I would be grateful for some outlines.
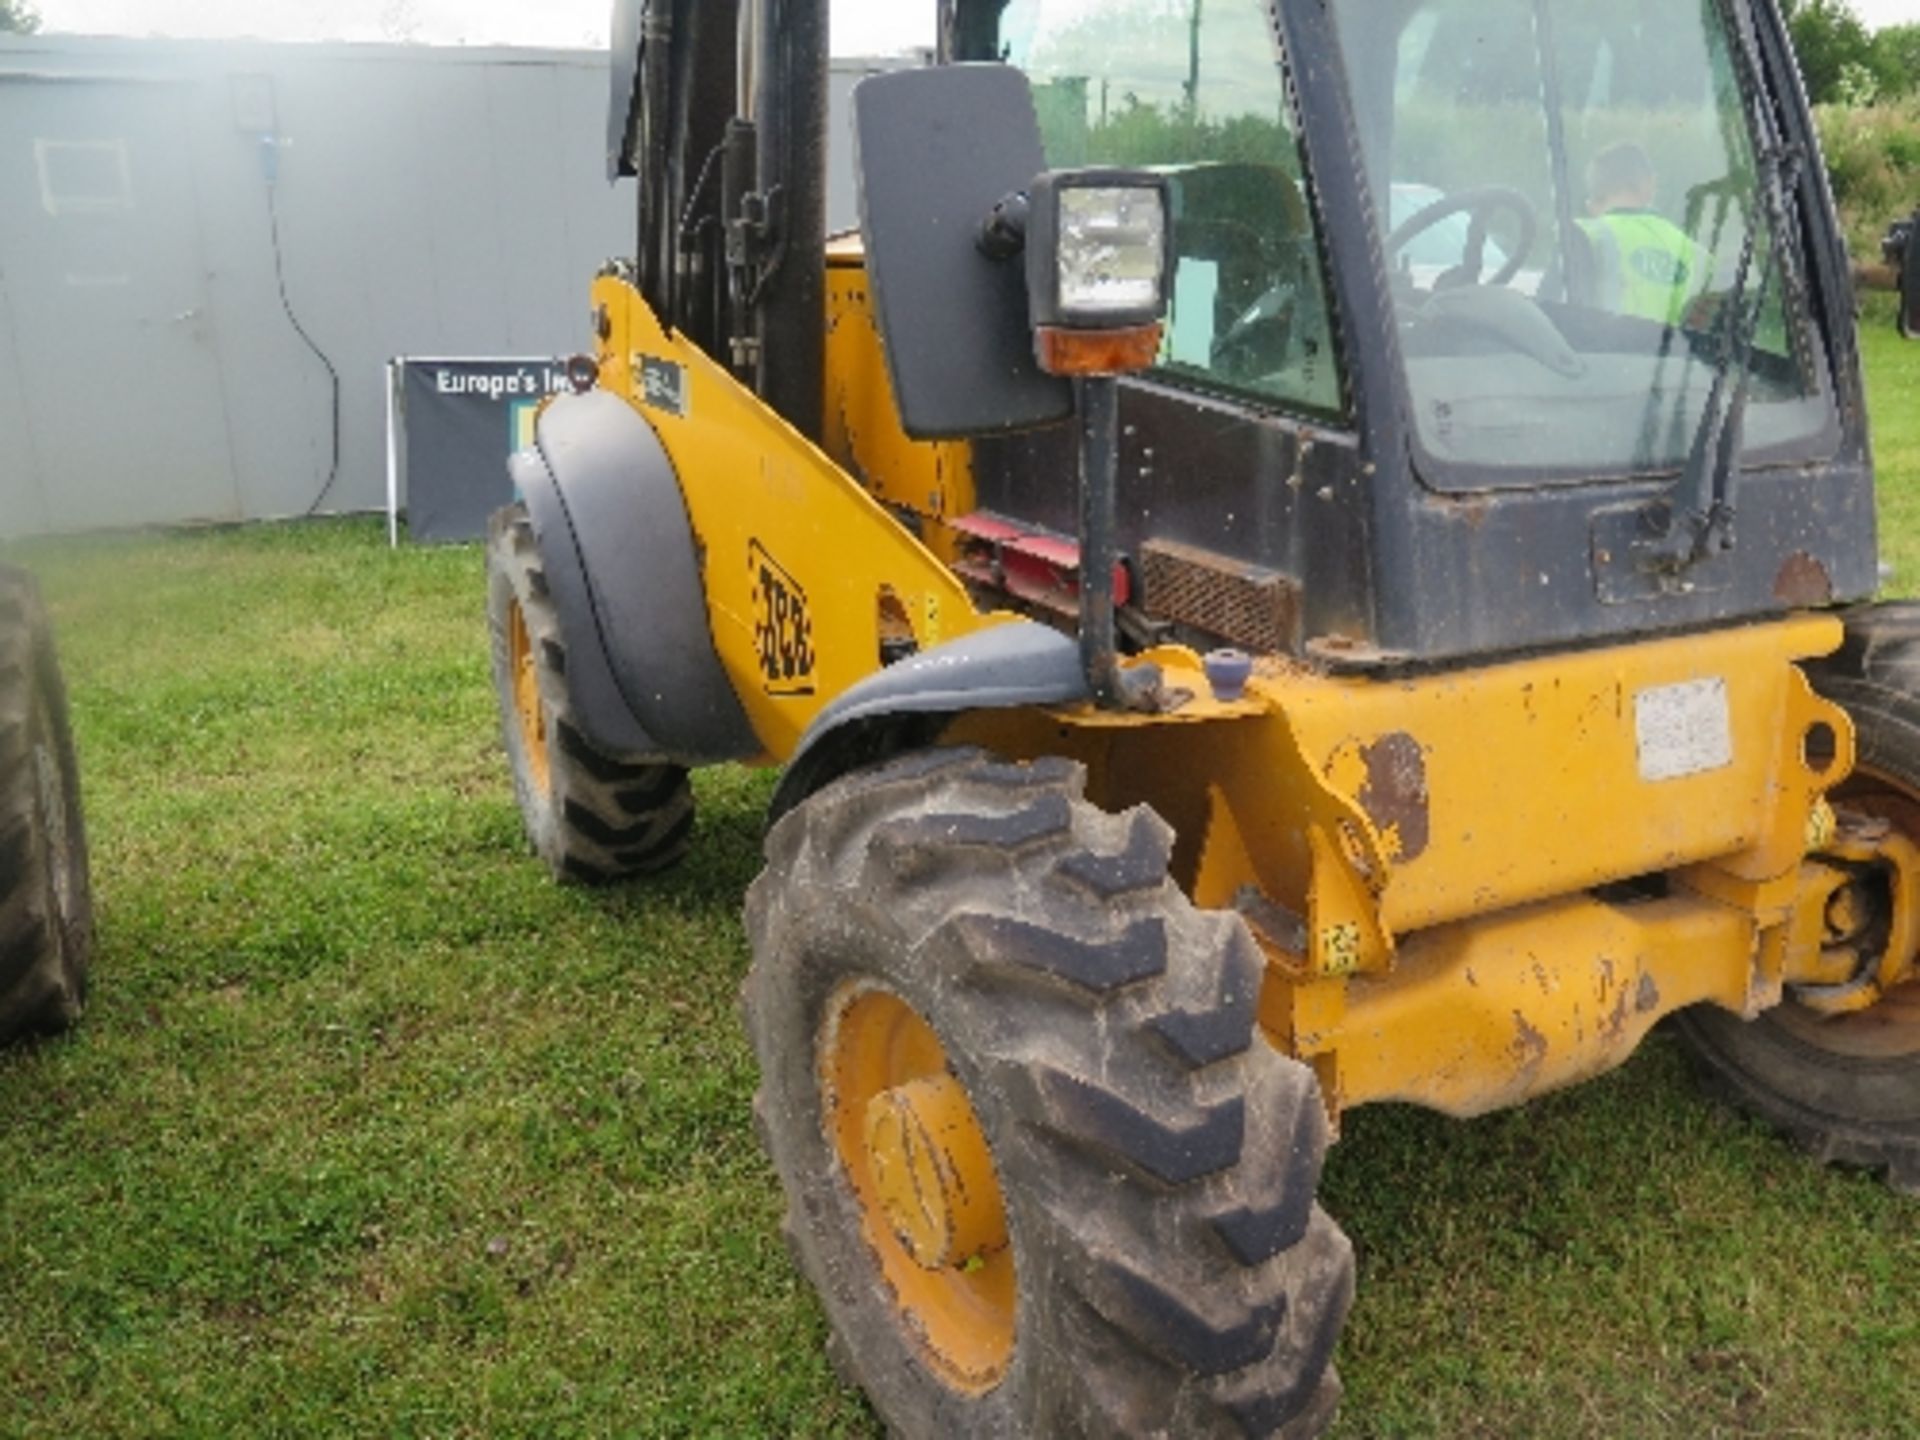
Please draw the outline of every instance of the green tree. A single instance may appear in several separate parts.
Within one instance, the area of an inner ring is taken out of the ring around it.
[[[38,30],[41,17],[27,0],[0,0],[0,32],[32,33]]]
[[[1879,82],[1880,95],[1893,100],[1920,90],[1920,22],[1884,27],[1872,36],[1872,64]]]
[[[1842,101],[1844,82],[1850,78],[1849,66],[1875,70],[1872,38],[1846,0],[1787,0],[1786,9],[1793,43],[1810,98],[1816,104]]]

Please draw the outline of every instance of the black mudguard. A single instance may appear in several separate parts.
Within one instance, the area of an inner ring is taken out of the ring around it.
[[[815,717],[790,761],[770,805],[769,824],[836,776],[906,749],[934,742],[954,716],[971,711],[1075,703],[1090,695],[1076,639],[1033,621],[1017,621],[971,634],[920,653],[876,673],[841,694]]]
[[[694,536],[672,462],[648,421],[615,395],[596,391],[558,397],[539,416],[535,447],[515,455],[509,464],[517,493],[525,500],[566,648],[566,682],[575,717],[595,746],[613,754],[691,766],[751,757],[762,750],[714,649]]]

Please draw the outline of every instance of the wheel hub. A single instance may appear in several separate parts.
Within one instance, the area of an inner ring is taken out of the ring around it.
[[[1015,1321],[1015,1248],[1009,1241],[999,1180],[987,1140],[964,1084],[954,1075],[940,1040],[924,1019],[897,994],[866,981],[849,981],[832,997],[819,1036],[822,1118],[883,1286],[892,1299],[898,1322],[948,1384],[966,1393],[981,1393],[1000,1381],[1013,1357]]]
[[[881,1208],[901,1243],[920,1266],[930,1269],[965,1265],[1006,1245],[1004,1215],[985,1140],[962,1087],[950,1073],[911,1081],[880,1092],[867,1104],[865,1137]]]
[[[1836,797],[1836,830],[1823,857],[1846,869],[1852,877],[1832,890],[1825,902],[1826,947],[1821,960],[1834,972],[1790,987],[1790,1001],[1777,1011],[1780,1023],[1808,1045],[1861,1060],[1882,1060],[1920,1054],[1920,971],[1915,970],[1920,938],[1920,806],[1896,781],[1863,765]]]
[[[1882,1060],[1920,1054],[1920,981],[1913,981],[1884,994],[1875,1004],[1855,1012],[1827,1016],[1801,1004],[1785,1004],[1776,1012],[1781,1023],[1792,1033],[1819,1049],[1859,1059]]]

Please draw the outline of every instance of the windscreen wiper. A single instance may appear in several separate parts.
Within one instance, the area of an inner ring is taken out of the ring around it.
[[[1744,238],[1732,290],[1718,320],[1721,343],[1710,390],[1692,438],[1684,468],[1666,497],[1666,513],[1661,530],[1643,545],[1643,553],[1657,570],[1674,575],[1711,556],[1734,548],[1735,496],[1751,382],[1753,342],[1767,310],[1775,278],[1788,261],[1790,197],[1797,187],[1804,154],[1802,147],[1782,141],[1761,80],[1757,46],[1746,9],[1736,4],[1734,19],[1743,86],[1754,114],[1759,142],[1755,163],[1760,215],[1767,233],[1767,248],[1759,285],[1751,282],[1761,225],[1750,225]]]
[[[1670,492],[1665,530],[1646,545],[1646,552],[1660,567],[1681,570],[1715,553],[1731,550],[1734,544],[1735,489],[1743,443],[1746,409],[1751,386],[1753,341],[1766,313],[1786,239],[1784,195],[1796,185],[1802,157],[1798,147],[1781,146],[1763,153],[1757,161],[1769,240],[1759,286],[1750,284],[1759,227],[1750,230],[1744,242],[1733,288],[1719,321],[1720,345],[1713,380],[1681,474]]]

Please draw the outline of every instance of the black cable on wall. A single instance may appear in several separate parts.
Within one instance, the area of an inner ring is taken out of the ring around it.
[[[331,387],[331,449],[327,479],[302,514],[305,519],[314,515],[338,480],[341,451],[341,383],[335,365],[305,328],[293,307],[287,289],[278,215],[277,196],[280,140],[275,135],[263,135],[260,140],[263,171],[266,181],[267,209],[276,284],[282,308],[293,330],[326,371]]]

